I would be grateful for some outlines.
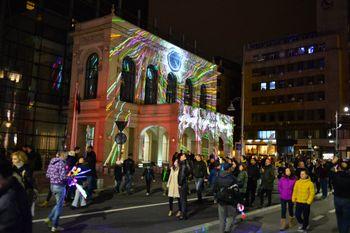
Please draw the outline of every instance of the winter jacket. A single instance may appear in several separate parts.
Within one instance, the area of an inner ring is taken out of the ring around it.
[[[9,177],[9,186],[0,188],[0,233],[32,233],[32,220],[30,208],[30,204],[28,201],[25,190],[15,177]]]
[[[256,182],[259,178],[260,180],[260,173],[258,165],[249,165],[247,169],[248,177],[249,181],[254,181]]]
[[[172,166],[171,170],[167,185],[168,191],[168,195],[169,197],[178,198],[180,197],[179,190],[178,180],[179,168],[175,168],[175,170]]]
[[[278,183],[278,190],[280,194],[280,199],[285,200],[291,200],[292,198],[293,190],[296,180],[296,178],[294,177],[290,178],[285,176],[282,176]]]
[[[315,194],[314,185],[309,178],[305,179],[300,179],[297,181],[296,182],[294,186],[292,198],[292,201],[298,203],[303,203],[311,205],[312,201],[313,202]]]
[[[147,166],[144,170],[143,174],[141,175],[146,179],[144,180],[148,180],[149,181],[154,179],[154,175],[153,166]]]
[[[195,160],[193,164],[193,176],[196,178],[203,178],[207,177],[208,173],[207,175],[207,168],[206,164],[203,160],[199,161]]]
[[[52,184],[61,185],[65,185],[66,183],[67,173],[66,166],[66,162],[60,158],[53,158],[51,160],[47,170],[46,177],[50,179],[50,183]]]
[[[94,151],[90,151],[92,152],[87,152],[85,156],[85,160],[88,164],[89,169],[91,169],[91,173],[90,171],[91,176],[96,178],[97,177],[96,166],[96,155]]]
[[[29,164],[24,164],[23,166],[19,168],[15,166],[13,166],[13,171],[18,174],[21,178],[24,185],[25,190],[32,189],[34,188],[34,181],[32,172]]]
[[[218,197],[219,192],[224,189],[234,185],[237,185],[237,180],[233,175],[233,174],[223,170],[224,171],[220,171],[216,179],[215,178],[213,189],[215,198],[216,197]],[[219,204],[224,205],[233,204],[231,203],[227,203],[226,201],[219,198],[217,200]],[[238,203],[240,200],[237,195],[237,199],[236,202]]]
[[[179,162],[179,169],[178,182],[179,186],[187,185],[189,176],[190,174],[190,166],[187,160],[184,160]]]
[[[168,182],[170,173],[170,168],[168,167],[163,167],[161,176],[162,182]]]
[[[261,186],[263,189],[272,190],[275,178],[275,168],[271,165],[264,167],[264,171],[261,173],[261,177],[262,181],[261,182]]]
[[[70,171],[76,164],[78,161],[77,157],[74,155],[75,156],[68,155],[67,159],[66,160],[67,169]]]
[[[323,179],[324,179],[328,178],[329,174],[328,173],[328,168],[324,165],[322,165],[316,168],[318,178]]]
[[[350,171],[340,171],[338,172],[334,172],[332,173],[332,177],[334,192],[334,196],[342,198],[350,199]]]
[[[135,173],[135,163],[133,159],[129,158],[125,160],[124,160],[123,164],[123,168],[124,174],[131,174],[131,175]]]
[[[237,180],[239,188],[240,193],[246,193],[248,180],[248,175],[246,171],[240,171],[237,177]]]

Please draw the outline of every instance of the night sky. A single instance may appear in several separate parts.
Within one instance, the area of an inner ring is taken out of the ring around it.
[[[213,1],[205,0],[150,0],[149,5],[149,23],[152,23],[156,17],[160,33],[168,32],[169,26],[172,26],[174,34],[181,38],[181,34],[185,34],[186,43],[192,43],[195,38],[197,42],[198,49],[202,51],[204,56],[209,59],[214,56],[221,56],[237,62],[241,63],[243,45],[249,42],[272,39],[295,33],[311,32],[316,30],[316,0],[217,0]]]

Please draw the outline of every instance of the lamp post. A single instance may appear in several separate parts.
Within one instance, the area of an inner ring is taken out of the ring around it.
[[[244,156],[244,128],[243,130],[244,122],[244,102],[242,97],[237,97],[230,101],[230,104],[228,108],[227,107],[227,111],[232,112],[234,112],[236,110],[233,103],[237,101],[241,101],[241,133],[240,137],[241,135],[241,156]]]
[[[339,116],[345,115],[344,116],[350,115],[349,114],[349,109],[350,111],[349,107],[345,106],[347,107],[344,107],[343,111],[345,112],[341,114],[339,114],[338,110],[336,111],[335,118],[335,151],[336,155],[338,155],[339,145],[339,130],[342,126],[342,124],[339,124]]]

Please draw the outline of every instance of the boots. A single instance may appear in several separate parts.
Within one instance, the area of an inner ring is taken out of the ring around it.
[[[280,231],[283,231],[287,229],[286,220],[287,219],[281,219],[281,222]]]
[[[289,217],[289,227],[292,227],[296,225],[296,222],[295,217]]]

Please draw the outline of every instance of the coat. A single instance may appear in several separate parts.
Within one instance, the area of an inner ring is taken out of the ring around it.
[[[292,201],[298,203],[302,203],[310,205],[313,202],[315,194],[314,185],[309,178],[305,179],[300,179],[297,181],[296,182],[293,190]]]
[[[178,198],[180,197],[179,190],[178,180],[179,168],[175,168],[175,170],[172,166],[171,170],[167,185],[168,191],[168,195],[169,197]]]
[[[290,178],[284,176],[279,180],[278,185],[278,190],[280,194],[280,199],[285,200],[291,200],[292,198],[293,191],[296,180],[296,177]]]
[[[246,171],[240,171],[237,177],[238,184],[240,193],[246,193],[247,189],[248,177],[248,175]]]
[[[271,190],[273,189],[273,187],[275,176],[275,170],[273,166],[271,165],[264,167],[264,172],[261,173],[261,185],[262,189]]]

